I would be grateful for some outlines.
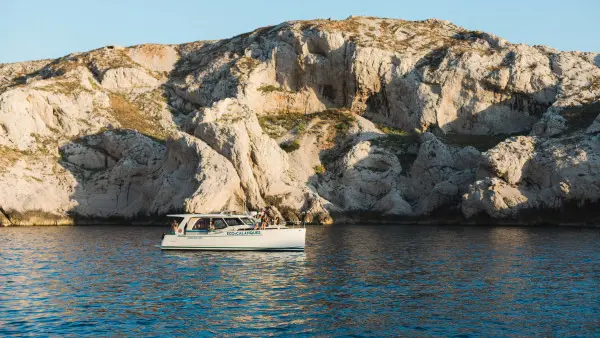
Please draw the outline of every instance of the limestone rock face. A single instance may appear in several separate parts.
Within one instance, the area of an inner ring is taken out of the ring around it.
[[[104,170],[98,171],[91,169],[98,161],[94,158],[89,162],[74,163],[69,161],[73,152],[80,153],[80,149],[74,150],[71,146],[64,149],[65,167],[75,174],[79,182],[74,193],[75,198],[79,203],[72,211],[80,215],[106,217],[113,216],[132,217],[139,213],[163,214],[171,210],[184,208],[192,212],[208,212],[230,207],[236,207],[236,193],[239,188],[239,179],[231,164],[202,141],[184,135],[179,139],[170,141],[164,145],[136,132],[115,133],[109,132],[97,136],[85,137],[80,146],[96,150],[104,154]]]
[[[161,84],[159,80],[149,74],[147,71],[134,68],[119,68],[117,69],[111,69],[106,71],[102,76],[101,85],[108,90],[125,90],[135,88],[153,88],[158,86]]]
[[[419,215],[427,215],[440,208],[456,205],[458,196],[465,192],[474,177],[474,169],[481,161],[481,153],[472,147],[458,148],[453,149],[445,144],[431,133],[425,133],[422,137],[422,142],[417,157],[412,166],[410,198],[417,201],[416,210]]]
[[[319,193],[329,201],[348,211],[377,211],[390,214],[403,215],[411,215],[413,211],[409,203],[404,200],[402,189],[402,181],[401,177],[402,167],[395,155],[382,148],[372,145],[370,141],[362,141],[351,148],[349,152],[340,159],[333,170],[324,177],[324,182],[319,184]]]
[[[199,117],[195,120],[196,126],[193,134],[208,144],[231,163],[239,175],[246,198],[246,203],[253,208],[262,208],[265,204],[263,197],[290,194],[294,189],[292,181],[288,175],[289,167],[287,155],[274,140],[263,133],[256,116],[244,106],[240,107],[232,102],[219,112],[204,112],[203,117]]]
[[[535,139],[531,137],[514,137],[506,140],[484,154],[483,159],[479,168],[479,177],[498,177],[503,178],[508,184],[518,184],[522,179],[524,167],[531,159],[534,154],[535,144]]]
[[[489,176],[472,184],[468,192],[462,196],[462,211],[467,217],[482,212],[496,218],[515,216],[524,209],[540,208],[549,210],[562,208],[571,203],[583,205],[597,202],[600,192],[598,171],[600,163],[600,143],[595,139],[588,139],[585,134],[578,134],[568,137],[543,140],[536,140],[531,137],[521,137],[503,142],[484,155],[485,159],[481,164]]]
[[[440,20],[409,21],[368,17],[351,17],[345,20],[290,21],[220,41],[202,41],[176,45],[109,46],[56,59],[0,65],[0,211],[2,224],[31,213],[67,219],[152,216],[174,211],[205,211],[258,209],[266,206],[289,219],[310,219],[325,223],[342,214],[370,212],[389,215],[423,217],[439,211],[513,219],[523,212],[595,203],[600,195],[598,175],[600,72],[599,53],[561,52],[545,46],[516,45],[488,33],[468,30]]]

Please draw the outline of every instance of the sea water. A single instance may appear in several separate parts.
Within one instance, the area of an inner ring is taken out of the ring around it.
[[[185,336],[458,336],[600,336],[600,229],[492,227],[338,225],[308,228],[306,252],[188,252],[162,251],[157,246],[166,227],[108,226],[0,228],[0,335]]]

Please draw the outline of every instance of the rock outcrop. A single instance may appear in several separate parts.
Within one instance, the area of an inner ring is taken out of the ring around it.
[[[2,224],[67,223],[86,218],[131,218],[161,215],[171,211],[204,212],[227,209],[257,209],[270,205],[288,219],[313,219],[328,223],[332,217],[372,213],[413,219],[441,213],[517,220],[523,213],[564,210],[569,204],[584,208],[597,202],[600,195],[600,101],[600,54],[560,51],[543,46],[515,45],[488,33],[470,31],[441,20],[409,21],[354,16],[342,21],[319,20],[287,22],[224,40],[171,45],[111,46],[88,52],[71,54],[58,59],[0,65],[0,220]]]

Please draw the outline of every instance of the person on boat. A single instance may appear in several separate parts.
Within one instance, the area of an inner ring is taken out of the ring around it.
[[[172,230],[173,228],[173,233],[176,233],[177,232],[178,224],[176,220],[173,220],[171,224]]]
[[[212,218],[211,217],[209,224],[208,231],[211,232],[215,230],[215,227],[214,227]]]
[[[264,215],[260,214],[260,215],[254,225],[253,230],[257,230],[260,229],[262,222],[263,224],[264,219]]]
[[[265,228],[269,226],[271,220],[270,219],[268,215],[265,215],[264,220],[264,222],[262,222],[261,227],[262,230],[267,229]]]

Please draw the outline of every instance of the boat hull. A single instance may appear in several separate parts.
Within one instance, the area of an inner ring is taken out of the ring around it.
[[[161,249],[166,250],[199,250],[222,251],[303,251],[305,247],[305,242],[306,228],[294,228],[292,229],[278,229],[258,230],[236,231],[226,231],[219,233],[193,233],[189,232],[184,235],[165,235],[161,243]]]

